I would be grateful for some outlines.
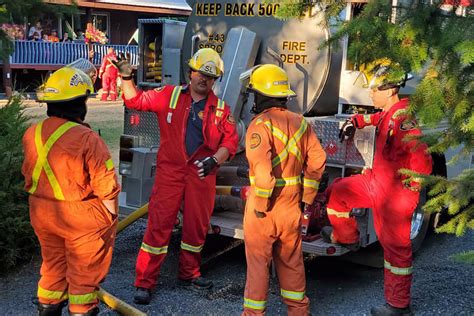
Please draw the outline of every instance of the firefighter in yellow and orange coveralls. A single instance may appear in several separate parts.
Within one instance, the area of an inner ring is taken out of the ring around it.
[[[25,188],[28,192],[31,223],[40,242],[42,258],[41,275],[38,286],[38,316],[60,316],[63,308],[69,302],[69,315],[98,315],[98,303],[97,290],[100,282],[105,278],[110,266],[115,236],[117,212],[117,196],[120,190],[111,156],[104,141],[83,121],[87,112],[86,101],[93,88],[91,79],[83,71],[70,67],[63,67],[51,75],[47,82],[38,89],[38,99],[47,103],[47,112],[48,118],[30,127],[23,137],[24,158],[22,172],[25,177]]]
[[[257,66],[241,75],[241,80],[249,79],[247,87],[256,98],[252,111],[257,114],[251,122],[246,135],[246,153],[249,163],[250,180],[252,189],[246,205],[244,219],[244,230],[247,265],[247,278],[244,297],[244,315],[263,315],[266,309],[270,264],[273,258],[281,289],[281,295],[290,315],[309,315],[309,300],[305,294],[305,274],[302,251],[301,228],[301,203],[312,204],[318,190],[319,182],[325,167],[326,155],[315,133],[302,116],[288,110],[286,105],[289,98],[296,95],[289,87],[287,74],[278,66],[267,64]]]

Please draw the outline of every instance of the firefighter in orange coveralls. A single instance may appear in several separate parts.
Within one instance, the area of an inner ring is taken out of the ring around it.
[[[37,91],[39,100],[47,103],[47,119],[29,128],[24,135],[23,144],[25,157],[22,168],[22,172],[25,178],[25,188],[29,193],[29,202],[31,223],[41,245],[42,263],[37,295],[39,299],[38,311],[41,316],[59,316],[63,307],[69,302],[69,315],[97,315],[99,311],[96,290],[108,272],[111,261],[115,235],[117,212],[117,196],[120,190],[111,156],[104,141],[83,122],[87,111],[86,104],[87,97],[93,90],[92,80],[83,71],[70,67],[63,67],[51,75],[45,84]]]
[[[410,302],[410,290],[412,279],[412,252],[410,236],[412,216],[419,200],[421,180],[401,175],[398,171],[402,168],[410,169],[421,174],[430,174],[432,169],[432,158],[427,152],[427,146],[414,139],[408,141],[403,139],[408,136],[419,136],[421,132],[415,120],[408,113],[408,99],[399,99],[398,94],[399,88],[404,85],[409,75],[405,75],[404,78],[390,78],[389,69],[387,65],[378,68],[369,84],[370,94],[374,107],[383,111],[369,115],[356,114],[344,124],[341,130],[341,140],[354,136],[355,128],[363,128],[367,126],[376,126],[376,138],[375,155],[372,169],[365,170],[362,174],[336,180],[328,190],[329,196],[327,211],[332,227],[324,227],[321,234],[326,241],[346,245],[349,249],[357,248],[359,241],[359,235],[355,218],[350,216],[352,208],[372,208],[376,233],[384,251],[384,283],[386,304],[371,309],[371,315],[411,315]]]
[[[114,64],[114,62],[117,62],[117,57],[114,48],[109,47],[107,53],[104,57],[99,71],[99,78],[102,79],[102,92],[101,101],[107,101],[109,96],[111,101],[115,101],[117,97],[117,82],[118,72],[117,68]]]
[[[319,182],[325,167],[326,156],[315,133],[302,116],[287,110],[286,104],[289,97],[296,96],[289,86],[287,74],[278,66],[268,64],[257,66],[242,75],[241,80],[249,79],[247,87],[255,97],[253,112],[257,114],[251,122],[246,135],[246,153],[249,163],[250,181],[252,188],[245,207],[244,230],[247,265],[247,278],[244,296],[244,315],[263,315],[266,309],[270,264],[273,258],[281,289],[281,295],[290,315],[309,315],[309,300],[305,294],[305,274],[302,251],[301,228],[301,200],[307,205],[312,204],[318,190]]]
[[[182,201],[184,200],[182,237],[179,263],[178,284],[189,288],[206,289],[212,287],[212,282],[202,277],[200,272],[201,252],[204,244],[214,206],[216,178],[216,172],[219,165],[235,155],[238,141],[234,120],[227,105],[215,96],[211,89],[215,80],[223,74],[223,61],[213,49],[205,48],[198,51],[189,61],[190,73],[190,84],[183,86],[168,86],[144,92],[136,89],[133,83],[129,63],[125,59],[117,64],[122,78],[125,104],[129,108],[156,113],[160,130],[160,148],[158,153],[156,177],[149,204],[149,212],[147,229],[139,253],[136,266],[136,287],[135,302],[139,304],[148,304],[151,299],[151,291],[156,285],[161,265],[167,252],[171,235]]]

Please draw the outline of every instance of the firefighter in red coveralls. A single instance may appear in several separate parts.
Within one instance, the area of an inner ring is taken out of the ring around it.
[[[353,137],[356,128],[363,128],[370,125],[376,126],[376,147],[373,168],[365,170],[362,174],[335,180],[328,190],[329,196],[327,211],[332,227],[324,227],[320,235],[328,242],[339,243],[353,250],[358,247],[359,235],[355,218],[350,216],[352,208],[372,208],[376,233],[384,251],[384,284],[386,304],[371,309],[371,315],[411,315],[410,302],[410,290],[412,279],[412,252],[410,236],[412,215],[418,203],[421,180],[401,175],[398,171],[403,168],[409,169],[421,174],[430,174],[432,169],[432,161],[425,144],[419,143],[416,139],[404,140],[406,136],[417,136],[421,134],[416,122],[409,114],[407,110],[409,103],[408,99],[399,99],[398,94],[399,88],[404,85],[409,75],[394,80],[389,75],[390,70],[386,65],[378,68],[369,84],[370,94],[374,107],[383,111],[369,115],[356,114],[344,124],[340,134],[341,140]]]
[[[102,79],[102,92],[101,101],[107,101],[109,96],[111,101],[115,101],[117,97],[117,82],[118,70],[114,63],[117,62],[117,57],[114,48],[109,47],[107,53],[104,57],[99,71],[99,78]]]
[[[181,203],[184,201],[182,238],[179,262],[178,284],[189,288],[206,289],[212,287],[212,282],[202,277],[200,272],[201,252],[204,244],[214,205],[217,167],[235,154],[238,142],[235,122],[230,112],[229,106],[215,96],[211,89],[216,79],[223,75],[223,61],[213,49],[205,48],[200,50],[189,60],[190,74],[190,84],[183,86],[168,86],[144,92],[136,89],[133,83],[129,64],[125,59],[117,64],[123,83],[124,100],[127,107],[142,111],[151,111],[156,113],[160,129],[160,147],[157,159],[157,173],[149,204],[149,213],[147,229],[138,255],[136,267],[136,287],[135,302],[139,304],[148,304],[151,299],[151,291],[156,285],[161,265],[168,250],[168,245]]]

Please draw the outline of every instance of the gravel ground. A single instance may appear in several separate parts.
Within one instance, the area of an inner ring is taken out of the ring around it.
[[[445,235],[430,234],[425,241],[424,246],[416,256],[413,289],[413,308],[417,315],[472,315],[474,311],[474,266],[455,262],[450,259],[451,255],[473,248],[474,233],[470,232],[461,238]],[[242,308],[242,299],[245,281],[245,262],[243,246],[239,246],[206,264],[203,269],[204,275],[212,279],[215,285],[213,289],[202,293],[198,293],[176,287],[177,261],[179,234],[174,234],[171,243],[171,250],[162,269],[162,274],[152,302],[149,306],[136,306],[149,315],[174,314],[211,315],[240,315]],[[311,310],[313,315],[363,315],[368,313],[370,307],[383,302],[383,273],[381,269],[366,267],[337,258],[306,258],[307,294],[311,300]],[[128,228],[118,236],[111,270],[103,288],[118,297],[130,303],[133,297],[134,263],[146,224],[145,220],[141,220]],[[36,290],[40,260],[38,259],[22,267],[18,271],[0,279],[0,315],[33,315],[36,307],[30,302]],[[285,307],[280,301],[277,281],[273,278],[270,289],[268,315],[285,315]],[[221,237],[210,236],[203,253],[205,259],[218,249],[226,248],[233,240]],[[101,315],[117,315],[103,306]]]

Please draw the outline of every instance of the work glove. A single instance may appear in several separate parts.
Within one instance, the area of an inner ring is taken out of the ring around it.
[[[133,71],[129,61],[128,60],[123,53],[121,54],[120,54],[117,60],[117,61],[112,60],[111,62],[117,67],[119,74],[122,78],[124,80],[131,80]]]
[[[265,212],[261,212],[256,210],[255,208],[254,210],[255,214],[257,218],[262,218],[266,217],[266,216]]]
[[[345,140],[349,140],[353,138],[355,134],[356,128],[352,120],[353,119],[347,119],[342,126],[339,132],[339,138],[341,143]]]
[[[202,180],[205,177],[218,166],[218,162],[216,158],[213,156],[209,156],[202,159],[197,160],[193,163],[197,166],[198,170],[198,175]]]

